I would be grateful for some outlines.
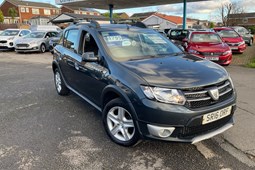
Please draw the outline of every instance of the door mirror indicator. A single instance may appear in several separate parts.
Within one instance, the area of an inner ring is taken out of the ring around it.
[[[95,62],[99,61],[99,58],[94,55],[94,52],[85,52],[84,54],[83,52],[82,59],[83,61],[88,62]]]

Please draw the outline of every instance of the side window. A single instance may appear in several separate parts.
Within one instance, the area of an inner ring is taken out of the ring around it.
[[[82,40],[79,47],[79,54],[81,54],[81,55],[86,52],[94,52],[94,55],[97,56],[98,56],[98,53],[99,49],[97,44],[93,36],[89,33],[85,31],[83,31],[82,34],[82,38],[83,42]]]
[[[27,30],[23,31],[25,32],[25,35],[29,34],[31,32]]]
[[[67,40],[67,36],[69,32],[70,31],[66,31],[63,36],[63,46],[66,47]]]
[[[22,36],[23,36],[27,35],[25,30],[22,30],[19,35]]]
[[[51,36],[49,37],[56,37],[57,33],[58,32],[51,32]]]
[[[74,50],[75,46],[76,46],[78,35],[79,30],[75,29],[73,30],[69,30],[66,36],[66,33],[65,35],[64,42],[64,46],[69,49],[72,50]]]

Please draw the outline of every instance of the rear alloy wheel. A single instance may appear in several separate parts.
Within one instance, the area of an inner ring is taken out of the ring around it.
[[[103,118],[104,126],[109,137],[116,143],[123,146],[130,146],[134,145],[138,142],[139,138],[138,130],[137,129],[131,112],[127,105],[125,105],[123,101],[118,98],[113,100],[106,104],[106,105],[103,112]]]
[[[40,49],[40,50],[43,54],[46,50],[46,48],[45,44],[41,44]]]
[[[248,45],[251,46],[252,46],[253,42],[253,41],[252,37],[249,41]]]
[[[55,69],[54,74],[54,79],[56,90],[59,95],[67,95],[69,94],[69,90],[64,83],[64,82],[58,69]]]

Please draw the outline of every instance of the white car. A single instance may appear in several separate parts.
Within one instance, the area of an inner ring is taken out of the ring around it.
[[[0,35],[0,49],[13,49],[15,45],[14,42],[21,37],[22,37],[30,33],[32,31],[25,29],[7,29],[3,31]]]

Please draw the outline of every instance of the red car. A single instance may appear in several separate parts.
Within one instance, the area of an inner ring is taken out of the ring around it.
[[[242,36],[239,35],[234,29],[226,27],[216,27],[218,28],[214,28],[214,31],[218,33],[222,38],[230,47],[233,52],[242,53],[245,51],[246,47],[245,41],[243,40]]]
[[[188,39],[183,40],[185,41],[185,50],[190,53],[200,57],[203,58],[213,61],[221,65],[228,65],[231,63],[232,57],[232,52],[230,48],[227,44],[223,42],[221,38],[218,34],[214,32],[198,31],[193,31],[195,32],[191,32],[188,38]]]

